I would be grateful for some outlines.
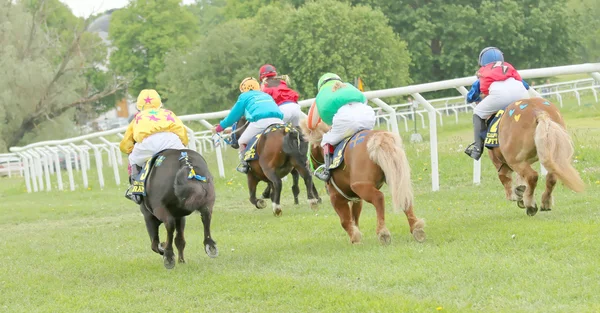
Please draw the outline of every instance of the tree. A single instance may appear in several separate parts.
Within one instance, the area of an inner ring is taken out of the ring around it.
[[[410,81],[408,69],[410,62],[410,57],[405,44],[393,31],[383,13],[364,6],[351,7],[349,4],[331,0],[306,3],[292,15],[283,32],[283,37],[277,57],[280,70],[291,74],[296,87],[305,98],[316,95],[316,83],[321,74],[328,72],[335,72],[348,82],[357,77],[362,77],[368,88],[373,89],[394,87],[406,84]]]
[[[169,101],[168,105],[180,114],[187,113],[207,112],[226,109],[230,108],[239,95],[238,87],[242,79],[248,76],[257,76],[259,67],[266,62],[272,62],[278,54],[278,46],[286,14],[291,9],[272,6],[268,6],[260,10],[253,19],[236,19],[217,25],[198,41],[190,51],[171,54],[167,57],[165,70],[159,77],[159,81],[165,88],[164,93],[168,95]]]
[[[143,88],[152,88],[159,89],[156,84],[156,76],[164,70],[164,59],[170,50],[181,51],[190,47],[197,34],[196,20],[189,10],[181,6],[181,0],[132,0],[126,8],[114,12],[112,16],[109,34],[111,40],[116,49],[110,56],[110,68],[122,75],[133,75],[133,80],[129,86],[129,91],[136,96]]]
[[[596,0],[570,0],[570,17],[572,21],[576,21],[576,35],[577,41],[581,43],[578,47],[577,52],[575,55],[579,57],[577,61],[582,62],[600,62],[600,7]]]
[[[68,129],[74,119],[65,115],[79,107],[92,104],[106,96],[113,94],[122,87],[123,82],[116,79],[102,89],[91,88],[83,73],[94,69],[94,63],[98,62],[98,51],[105,48],[98,37],[85,32],[85,23],[79,19],[71,31],[72,36],[69,42],[64,44],[65,38],[60,35],[68,30],[59,26],[55,27],[44,18],[49,16],[45,10],[53,6],[46,6],[49,2],[40,0],[37,6],[29,7],[22,2],[14,4],[9,3],[0,7],[0,16],[3,17],[0,24],[0,67],[5,72],[0,78],[0,150],[5,150],[9,147],[23,142],[23,138],[33,139],[49,127],[44,126],[51,124],[59,125],[57,118],[64,124],[53,129]]]
[[[473,75],[477,68],[477,57],[480,50],[487,46],[498,46],[505,54],[506,59],[518,68],[542,67],[568,63],[573,60],[573,51],[577,44],[574,40],[573,31],[573,22],[565,10],[565,0],[502,0],[498,1],[486,0],[459,0],[455,1],[435,0],[428,1],[406,0],[355,0],[351,3],[368,3],[380,8],[390,20],[390,24],[398,34],[407,41],[413,60],[411,71],[413,79],[420,83],[453,78],[466,75]]]

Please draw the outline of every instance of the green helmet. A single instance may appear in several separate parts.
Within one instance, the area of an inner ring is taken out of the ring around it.
[[[340,77],[336,74],[332,73],[327,73],[323,75],[322,75],[318,82],[318,90],[320,90],[323,85],[328,82],[333,80],[342,81]]]

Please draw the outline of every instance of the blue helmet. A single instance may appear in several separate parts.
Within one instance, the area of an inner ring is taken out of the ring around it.
[[[480,66],[484,66],[491,63],[499,61],[504,61],[503,54],[498,48],[494,47],[486,47],[480,52],[479,57],[479,64]]]

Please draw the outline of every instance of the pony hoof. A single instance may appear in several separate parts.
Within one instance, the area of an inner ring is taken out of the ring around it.
[[[319,210],[319,204],[318,206],[319,201],[316,199],[311,199],[310,198],[309,203],[311,210],[315,211],[315,212]]]
[[[391,242],[391,234],[387,231],[385,232],[383,232],[378,235],[378,238],[381,244],[386,246],[390,244]]]
[[[525,189],[526,191],[526,187],[525,185],[521,185],[517,187],[516,187],[514,191],[515,193],[519,198],[520,199],[522,199]]]
[[[517,203],[518,207],[522,209],[526,208],[525,207],[524,201],[523,200],[519,200]]]
[[[266,206],[267,205],[265,200],[263,199],[258,199],[256,203],[256,208],[259,209],[264,209]]]
[[[170,257],[170,258],[166,256],[163,256],[164,267],[167,269],[173,269],[175,266],[175,261],[174,257]]]
[[[531,207],[528,207],[527,210],[527,214],[528,216],[532,216],[536,215],[536,214],[538,210],[537,206],[535,205]]]
[[[205,244],[205,250],[207,254],[210,258],[216,258],[218,255],[218,250],[216,246],[212,246],[207,244],[206,246]]]
[[[426,239],[426,235],[424,231],[424,229],[420,228],[413,230],[413,235],[414,239],[418,242],[424,242]]]
[[[551,208],[550,207],[546,208],[547,207],[541,207],[540,210],[546,212],[547,211],[551,211]]]
[[[159,253],[162,255],[164,255],[164,252],[165,242],[163,242],[159,244],[158,247]]]
[[[272,206],[273,204],[273,212],[274,216],[278,217],[282,215],[282,212],[281,205],[273,203]]]
[[[186,263],[184,259],[179,259],[178,262],[180,264],[185,264]]]

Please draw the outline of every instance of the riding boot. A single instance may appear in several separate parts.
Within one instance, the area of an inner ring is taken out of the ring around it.
[[[248,163],[244,160],[245,156],[245,145],[240,145],[239,151],[239,155],[240,163],[236,170],[241,173],[245,174],[248,173],[249,169],[249,167]]]
[[[330,178],[330,172],[329,168],[332,162],[333,155],[334,154],[330,151],[333,150],[331,145],[326,145],[324,148],[324,164],[320,166],[315,170],[314,175],[315,176],[319,179],[325,182],[327,182]]]
[[[479,116],[474,114],[473,116],[474,136],[475,141],[465,150],[465,153],[475,160],[479,160],[482,154],[483,150],[484,140],[482,137],[482,131],[485,130],[486,124],[485,120],[480,118]]]
[[[125,197],[130,200],[134,201],[137,204],[141,204],[143,198],[139,195],[134,195],[132,194],[133,182],[138,175],[141,168],[135,164],[134,163],[131,167],[131,173],[129,178],[130,184],[130,185],[126,192]]]

